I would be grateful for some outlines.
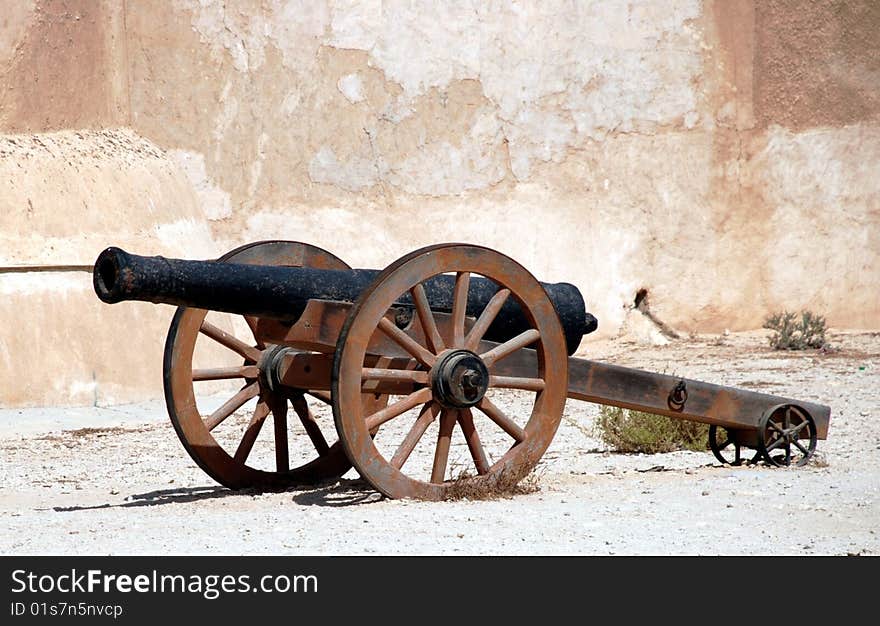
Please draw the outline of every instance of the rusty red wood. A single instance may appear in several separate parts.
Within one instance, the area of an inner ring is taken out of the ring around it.
[[[756,430],[764,412],[780,404],[793,404],[803,407],[815,419],[818,439],[826,439],[830,421],[830,407],[820,404],[620,366],[576,357],[568,357],[568,398],[707,423],[735,429]],[[344,318],[351,305],[313,301],[307,309],[301,322],[291,327],[268,321],[260,321],[261,337],[269,341],[330,352],[334,349]],[[496,364],[492,371],[493,376],[517,378],[511,386],[532,389],[539,388],[535,350],[520,349]],[[291,370],[290,383],[296,386],[312,385],[314,389],[328,389],[332,356],[301,355],[291,358],[298,361],[298,384]],[[396,359],[393,368],[402,369],[404,362],[412,362],[412,357],[402,348],[379,332],[371,338],[368,353],[389,355]],[[377,388],[384,393],[404,395],[413,392],[413,385],[402,381],[392,384],[382,381]],[[688,396],[683,405],[669,405],[670,394],[683,380]],[[435,312],[436,325],[445,337],[452,332],[451,315]],[[406,331],[414,340],[425,345],[426,340],[420,324],[416,319]],[[499,344],[483,341],[478,344],[477,352],[488,352]],[[306,363],[315,360],[310,379],[304,372]],[[506,382],[503,378],[494,386],[504,387]]]
[[[794,404],[808,411],[815,421],[819,440],[827,438],[830,419],[830,407],[825,405],[663,374],[651,372],[575,357],[568,357],[569,382],[568,398],[722,426],[726,428],[756,430],[764,412],[782,404]],[[537,369],[534,351],[525,349],[498,364],[494,373],[504,376],[534,377]],[[688,396],[682,404],[671,403],[670,398],[674,391],[683,382]]]

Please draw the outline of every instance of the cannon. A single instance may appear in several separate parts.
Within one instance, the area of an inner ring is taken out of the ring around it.
[[[212,262],[137,256],[112,247],[104,250],[95,262],[93,277],[96,294],[107,303],[134,300],[178,305],[165,344],[164,385],[167,408],[177,434],[194,461],[216,481],[230,488],[281,488],[336,479],[354,467],[365,480],[387,497],[438,500],[460,493],[514,484],[531,472],[547,450],[560,423],[567,398],[709,423],[709,447],[720,462],[734,465],[762,460],[773,466],[804,466],[828,431],[831,410],[828,406],[624,367],[572,356],[583,336],[598,327],[576,286],[541,283],[516,261],[490,248],[458,243],[434,245],[409,253],[383,270],[352,269],[338,257],[313,245],[287,241],[263,241],[241,247]],[[200,412],[196,387],[203,381],[240,380],[240,389],[211,411]],[[227,349],[237,360],[232,366],[196,367],[194,353],[197,340],[203,339]],[[251,337],[246,340],[208,320],[209,310],[241,315]],[[450,447],[466,452],[466,469],[450,464]],[[291,433],[307,452],[301,460],[290,458]],[[333,430],[317,416],[323,403],[332,409]],[[272,462],[258,466],[252,455],[260,443]],[[261,429],[271,414],[274,436],[260,438]],[[228,419],[249,403],[254,405],[243,420]],[[290,407],[299,419],[297,430],[287,420]]]

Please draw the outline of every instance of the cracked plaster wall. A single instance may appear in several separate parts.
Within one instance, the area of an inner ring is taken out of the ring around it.
[[[166,253],[189,257],[216,255],[247,241],[269,238],[299,239],[323,246],[355,266],[382,267],[417,246],[452,240],[487,244],[513,256],[543,280],[573,282],[581,288],[605,335],[621,332],[637,289],[648,289],[654,315],[683,332],[756,328],[771,309],[809,307],[825,314],[835,327],[880,326],[876,289],[880,278],[880,101],[880,11],[874,2],[763,0],[480,2],[176,0],[157,9],[152,3],[73,0],[33,0],[16,4],[0,24],[0,132],[21,133],[126,127],[153,146],[178,187],[148,180],[143,194],[154,198],[179,188],[178,200],[164,200],[162,224],[176,224],[185,216],[203,225],[196,238],[181,231]],[[70,258],[92,260],[95,245],[81,245],[81,239],[118,244],[114,233],[87,220],[65,235]],[[141,205],[105,200],[106,215],[145,217]],[[51,263],[62,256],[36,244],[18,262]],[[156,233],[144,232],[131,248],[151,252],[156,246]],[[83,190],[58,206],[75,216]],[[23,223],[30,240],[59,236]]]

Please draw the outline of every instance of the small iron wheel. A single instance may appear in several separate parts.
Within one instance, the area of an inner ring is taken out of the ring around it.
[[[708,442],[711,450],[716,459],[724,465],[740,466],[744,462],[750,465],[756,463],[761,456],[760,451],[756,451],[754,455],[751,459],[743,459],[741,452],[743,447],[736,442],[729,429],[713,424],[709,426],[708,435]]]
[[[207,319],[208,311],[180,306],[174,315],[166,342],[164,358],[164,382],[166,402],[171,421],[184,447],[199,467],[220,484],[230,488],[283,488],[299,484],[312,484],[341,476],[352,467],[340,443],[327,436],[316,419],[306,399],[330,405],[330,393],[286,388],[272,390],[265,370],[272,345],[265,345],[254,336],[243,339],[223,330]],[[327,251],[307,244],[284,241],[266,241],[243,246],[224,255],[218,260],[238,263],[311,267],[326,269],[349,269],[348,265]],[[196,397],[196,382],[240,379],[243,386],[213,412],[203,416]],[[299,459],[291,459],[288,422],[288,408],[293,408],[311,442],[294,451],[294,457],[303,456],[307,461],[298,465]],[[194,350],[206,343],[200,350],[213,349],[214,358],[224,358],[224,367],[194,368]],[[228,418],[254,398],[256,402],[248,421]],[[271,443],[259,436],[269,415],[273,426],[269,429]],[[253,336],[259,318],[243,316]],[[252,454],[256,445],[261,454]],[[230,366],[235,358],[239,364]]]
[[[534,468],[552,440],[562,416],[567,390],[567,349],[561,325],[549,297],[535,278],[516,262],[491,249],[463,244],[444,244],[415,251],[387,267],[361,295],[350,312],[337,342],[332,379],[333,410],[337,431],[349,457],[361,476],[387,497],[441,500],[459,493],[490,493],[498,487],[515,485]],[[532,327],[498,345],[480,340],[510,297],[518,302]],[[379,411],[367,412],[360,400],[362,385],[371,380],[408,383],[406,394]],[[424,283],[437,275],[455,273],[449,314],[438,313],[429,308]],[[500,287],[482,311],[467,318],[468,293],[472,274],[493,280]],[[497,375],[496,365],[527,347],[535,348],[531,362],[536,365],[534,379]],[[365,359],[381,341],[395,346],[406,364],[395,369],[369,367]],[[415,310],[407,333],[396,324],[390,310],[400,301],[409,301]],[[491,394],[498,389],[512,389],[519,399],[513,410],[498,406],[504,400]],[[423,437],[430,427],[437,428],[433,437]],[[375,439],[370,434],[381,424],[383,429]],[[451,445],[454,434],[460,428],[460,439]],[[455,449],[454,463],[450,463],[450,445]],[[469,465],[471,471],[454,472]]]
[[[817,440],[816,427],[813,419],[806,410],[791,404],[785,404],[766,411],[760,422],[758,448],[767,463],[779,467],[802,466],[808,463],[815,450]]]

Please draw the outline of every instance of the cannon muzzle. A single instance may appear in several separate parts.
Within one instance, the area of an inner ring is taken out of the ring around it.
[[[330,270],[302,267],[239,264],[220,261],[198,261],[133,255],[114,246],[104,250],[96,260],[93,273],[94,290],[100,299],[108,303],[135,300],[189,307],[296,322],[310,299],[317,299],[353,303],[381,271],[368,269]],[[562,323],[569,354],[573,354],[584,335],[596,329],[596,317],[586,312],[583,298],[576,286],[566,283],[542,283]],[[531,327],[514,299],[509,299],[485,335],[486,340],[504,341]],[[424,283],[429,304],[434,311],[449,312],[452,307],[454,276],[438,275]],[[466,314],[477,317],[500,287],[487,278],[475,278],[471,280]],[[407,293],[399,302],[400,306],[413,307]]]

